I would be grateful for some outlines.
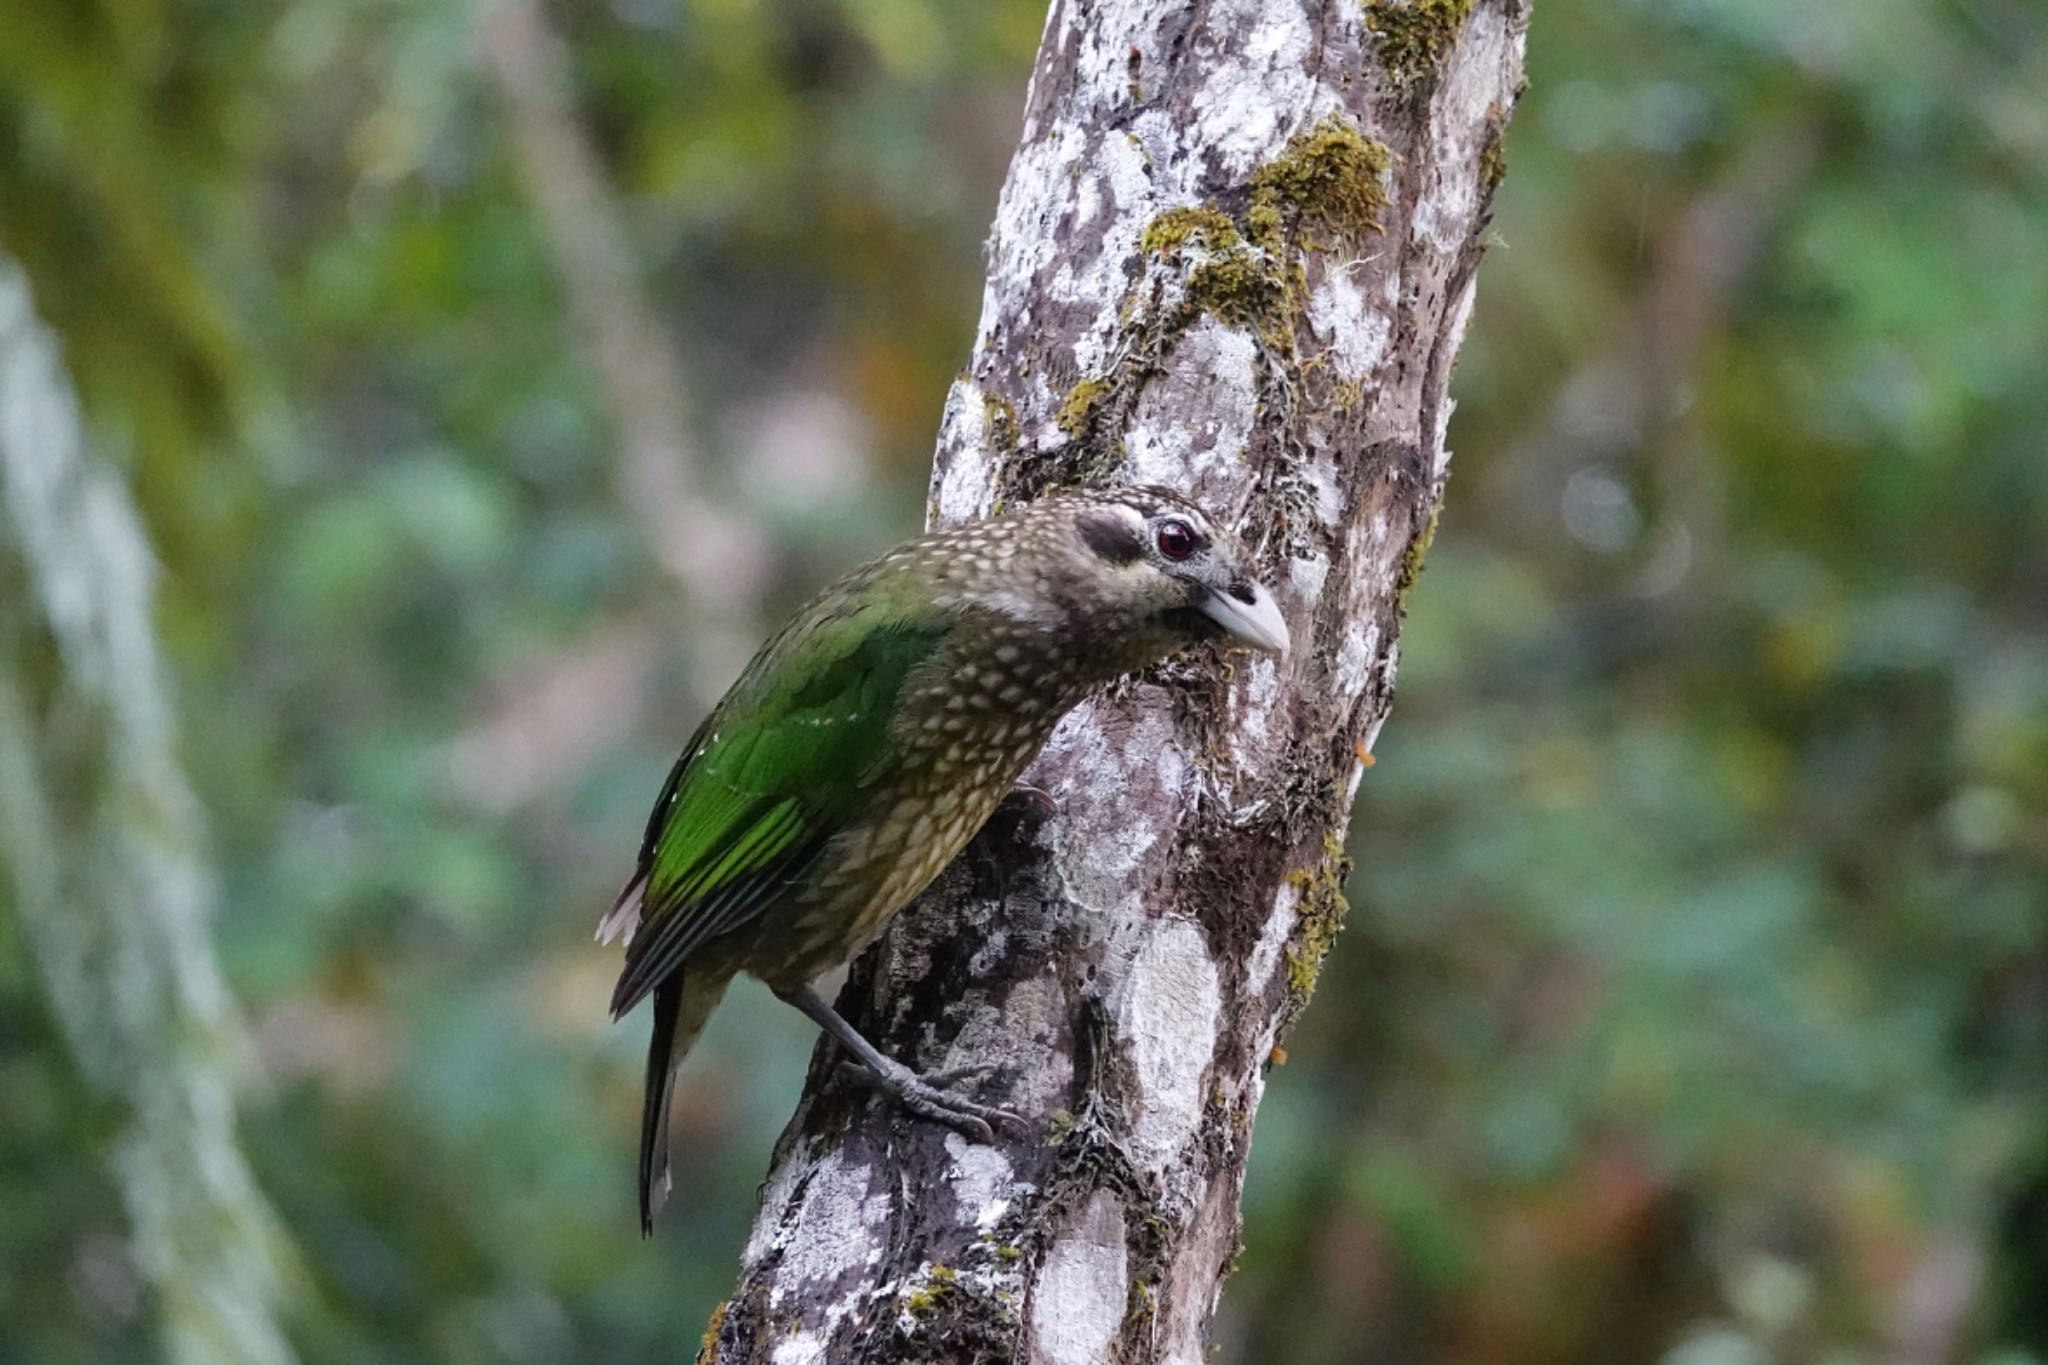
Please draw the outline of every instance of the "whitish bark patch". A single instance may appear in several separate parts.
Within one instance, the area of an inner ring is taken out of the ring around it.
[[[1217,1017],[1221,1004],[1219,976],[1202,930],[1190,920],[1163,918],[1154,922],[1129,970],[1117,1008],[1117,1023],[1136,1071],[1137,1083],[1129,1146],[1148,1169],[1159,1170],[1175,1160],[1198,1126],[1206,1093],[1202,1081],[1214,1046]]]
[[[1126,1231],[1122,1208],[1108,1192],[1098,1191],[1091,1195],[1074,1224],[1054,1242],[1041,1267],[1032,1306],[1033,1360],[1038,1365],[1097,1365],[1106,1360],[1124,1315],[1128,1285]]]

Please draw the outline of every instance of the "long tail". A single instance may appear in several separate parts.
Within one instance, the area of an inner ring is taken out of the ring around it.
[[[654,1214],[665,1200],[671,1187],[668,1148],[668,1118],[677,1060],[674,1056],[675,1029],[683,997],[683,980],[679,972],[660,985],[654,993],[654,1019],[648,1054],[639,1171],[639,1207],[643,1236],[652,1236]]]
[[[654,1015],[648,1055],[639,1168],[639,1206],[643,1236],[651,1236],[654,1218],[671,1189],[668,1126],[676,1070],[727,987],[730,976],[698,974],[687,979],[680,970],[661,983],[653,993]]]

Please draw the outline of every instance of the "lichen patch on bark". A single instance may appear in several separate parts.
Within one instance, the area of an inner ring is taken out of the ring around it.
[[[1242,498],[1251,478],[1244,456],[1256,424],[1259,395],[1256,342],[1242,331],[1207,318],[1191,327],[1172,350],[1170,371],[1145,386],[1124,434],[1126,457],[1117,474],[1122,481],[1168,485],[1187,490],[1211,506],[1232,507]]]
[[[1145,893],[1170,855],[1174,826],[1128,818],[1132,805],[1175,806],[1188,768],[1185,756],[1175,741],[1170,698],[1156,688],[1139,690],[1108,725],[1101,721],[1098,704],[1086,703],[1063,722],[1048,745],[1040,769],[1068,774],[1047,788],[1063,814],[1056,860],[1063,873],[1065,889],[1076,905],[1108,921],[1132,921],[1142,917]],[[1114,773],[1114,781],[1094,780]]]
[[[951,385],[943,415],[941,441],[951,448],[975,452],[980,458],[959,460],[936,485],[932,500],[933,521],[948,524],[973,518],[994,501],[996,453],[985,444],[989,434],[986,404],[976,385],[962,378]]]
[[[1130,1097],[1129,1147],[1142,1168],[1159,1174],[1179,1158],[1200,1124],[1206,1093],[1203,1081],[1212,1055],[1221,1003],[1220,978],[1205,935],[1194,922],[1170,916],[1151,921],[1113,1003],[1118,1030],[1135,1072],[1134,1092]]]
[[[818,1289],[838,1286],[848,1273],[880,1259],[871,1231],[875,1220],[887,1213],[888,1194],[873,1189],[873,1171],[850,1165],[840,1151],[830,1151],[812,1168],[782,1246],[783,1274],[769,1292],[770,1307],[777,1308],[792,1297],[807,1306],[819,1305]],[[838,1305],[823,1301],[828,1310]]]
[[[1108,1191],[1093,1193],[1071,1226],[1055,1238],[1040,1267],[1032,1304],[1032,1359],[1045,1365],[1097,1365],[1107,1359],[1125,1313],[1128,1279],[1125,1223],[1121,1207]]]

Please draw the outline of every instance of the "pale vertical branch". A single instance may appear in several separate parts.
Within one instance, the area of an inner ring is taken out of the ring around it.
[[[1069,717],[1024,780],[1042,796],[1014,801],[856,969],[840,1005],[879,1045],[920,1069],[986,1068],[980,1095],[1034,1119],[1040,1136],[989,1146],[908,1118],[838,1074],[823,1048],[770,1176],[737,1291],[715,1321],[704,1356],[725,1365],[932,1361],[1199,1363],[1238,1238],[1238,1204],[1253,1123],[1279,1039],[1303,1007],[1344,912],[1342,848],[1352,799],[1390,702],[1401,615],[1448,477],[1449,378],[1468,317],[1505,125],[1519,88],[1527,14],[1521,0],[1060,0],[1052,6],[990,244],[990,272],[974,354],[948,399],[931,486],[934,521],[970,519],[1056,483],[1155,482],[1189,491],[1260,547],[1297,645],[1286,661],[1200,653],[1108,691]]]
[[[27,280],[13,263],[0,259],[0,560],[0,573],[24,587],[0,620],[0,839],[9,890],[58,1022],[86,1078],[120,1119],[111,1160],[131,1220],[136,1261],[158,1295],[168,1356],[191,1365],[273,1365],[293,1358],[276,1316],[290,1251],[242,1156],[235,1133],[235,1079],[248,1060],[239,1021],[215,958],[207,924],[215,894],[200,810],[181,770],[153,618],[154,560],[137,512],[120,478],[87,450],[81,414],[53,336],[35,317]]]
[[[517,167],[556,268],[588,365],[607,399],[620,446],[620,495],[656,559],[684,591],[694,626],[710,632],[715,652],[729,649],[752,632],[764,583],[765,549],[755,525],[709,495],[691,426],[684,367],[674,337],[646,301],[624,216],[576,111],[568,52],[535,0],[477,0],[476,29],[485,63],[500,95]]]

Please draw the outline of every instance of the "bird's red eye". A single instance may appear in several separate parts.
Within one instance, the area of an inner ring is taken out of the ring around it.
[[[1191,527],[1183,521],[1170,518],[1159,525],[1155,534],[1155,542],[1161,554],[1170,560],[1178,561],[1186,559],[1196,548],[1196,536]]]

